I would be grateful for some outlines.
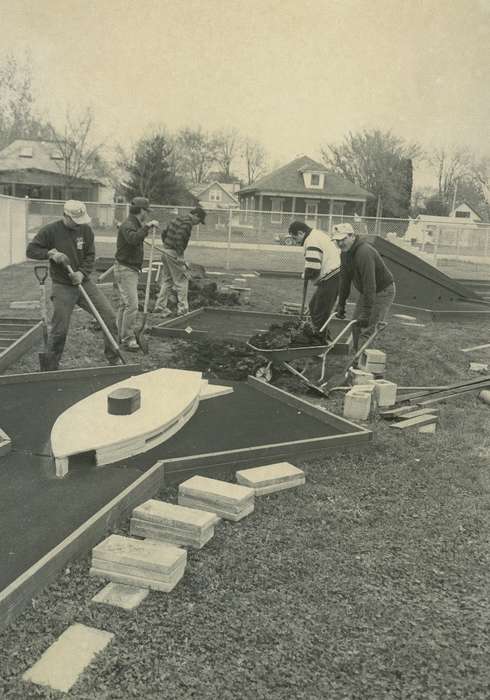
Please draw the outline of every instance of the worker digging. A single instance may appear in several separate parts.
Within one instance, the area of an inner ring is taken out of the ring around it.
[[[117,318],[117,324],[119,339],[122,347],[131,352],[138,351],[143,341],[143,323],[141,329],[137,330],[138,302],[138,283],[144,259],[144,241],[150,232],[158,228],[159,222],[155,220],[147,221],[150,214],[150,203],[146,197],[134,197],[129,208],[129,217],[118,227],[116,250],[114,266],[114,279],[119,295],[119,304]]]
[[[190,239],[193,227],[205,223],[206,213],[202,207],[198,206],[190,210],[189,215],[178,216],[163,229],[161,235],[163,246],[161,261],[162,267],[162,277],[161,288],[153,311],[168,316],[172,313],[168,305],[171,290],[175,289],[177,296],[177,315],[183,315],[189,312],[188,291],[190,275],[187,264],[184,258],[184,254]]]
[[[84,203],[76,200],[69,200],[64,203],[63,217],[41,228],[27,247],[26,254],[28,258],[36,260],[48,260],[52,285],[51,298],[53,305],[53,316],[45,350],[51,358],[49,369],[57,370],[63,353],[73,311],[76,304],[95,317],[104,331],[104,353],[110,365],[120,364],[124,359],[114,338],[117,334],[116,318],[111,305],[103,293],[90,278],[94,268],[95,255],[94,234],[90,225],[91,221]]]

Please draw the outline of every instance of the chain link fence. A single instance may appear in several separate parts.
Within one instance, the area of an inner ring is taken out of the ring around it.
[[[293,220],[305,221],[309,226],[329,232],[336,223],[350,223],[358,235],[374,234],[379,235],[435,266],[450,276],[460,279],[490,279],[490,225],[455,219],[454,223],[403,219],[372,218],[359,216],[319,215],[309,217],[304,214],[255,211],[240,209],[207,209],[206,224],[194,227],[187,255],[189,260],[213,269],[268,271],[298,273],[303,269],[303,250],[288,234],[288,227]],[[125,219],[129,212],[129,204],[110,204],[86,203],[96,238],[97,255],[102,256],[114,256],[118,223]],[[27,234],[31,238],[40,227],[61,217],[63,213],[63,202],[40,200],[18,200],[27,203]],[[153,205],[151,216],[164,226],[175,217],[189,212],[190,207],[181,207]]]

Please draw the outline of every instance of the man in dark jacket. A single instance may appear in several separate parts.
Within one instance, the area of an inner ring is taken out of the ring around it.
[[[162,279],[161,286],[154,310],[166,316],[171,315],[171,310],[167,307],[171,290],[175,289],[177,296],[177,312],[179,316],[189,312],[188,295],[189,275],[184,257],[184,253],[187,247],[192,231],[193,226],[205,223],[206,212],[199,206],[190,211],[188,215],[179,216],[172,220],[162,232],[163,251],[162,258]]]
[[[81,284],[113,335],[117,332],[114,312],[109,302],[89,277],[93,270],[95,257],[94,234],[89,225],[91,221],[84,203],[73,200],[69,200],[64,204],[64,217],[41,228],[27,247],[26,254],[28,258],[39,260],[49,260],[52,289],[53,314],[48,342],[48,351],[53,353],[58,365],[63,352],[73,310],[76,305],[92,313],[79,289]],[[119,364],[119,359],[109,342],[105,338],[105,354],[110,364]],[[68,273],[66,265],[71,265],[73,273]]]
[[[130,204],[129,217],[119,226],[117,240],[114,269],[114,278],[119,294],[119,302],[117,320],[118,333],[122,347],[135,353],[139,348],[134,333],[138,311],[138,281],[144,258],[144,241],[152,226],[158,226],[158,220],[146,222],[150,211],[149,199],[143,197],[135,197]]]
[[[359,296],[354,313],[354,317],[358,322],[354,337],[354,343],[356,350],[372,334],[377,323],[384,320],[394,300],[396,292],[394,281],[392,274],[383,261],[377,250],[361,237],[357,236],[350,224],[334,225],[332,238],[337,244],[341,252],[341,263],[339,297],[337,308],[337,315],[345,319],[345,305],[350,293],[351,283],[358,290]]]

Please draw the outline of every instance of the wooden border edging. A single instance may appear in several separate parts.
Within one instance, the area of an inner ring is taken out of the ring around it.
[[[101,540],[104,535],[119,521],[128,514],[132,509],[157,493],[163,482],[163,462],[159,461],[147,471],[44,556],[16,579],[0,593],[0,628],[9,624],[29,603],[31,599],[53,580],[62,568],[71,560],[86,553]]]
[[[0,376],[0,385],[4,385],[16,383],[26,383],[46,381],[50,381],[54,379],[67,380],[81,378],[88,376],[92,377],[108,375],[115,376],[128,374],[128,372],[141,373],[142,369],[140,364],[126,364],[128,365],[104,366],[79,368],[46,372],[39,372],[16,374],[6,375]]]
[[[2,371],[14,363],[18,359],[28,352],[43,336],[43,325],[41,321],[38,321],[25,333],[19,338],[8,348],[0,354],[0,371]]]
[[[287,392],[250,376],[247,383],[254,388],[322,422],[339,430],[339,434],[278,443],[274,443],[212,453],[207,453],[158,461],[126,488],[10,584],[0,594],[0,629],[11,623],[43,588],[53,581],[61,569],[71,560],[85,554],[102,539],[107,532],[129,514],[132,509],[158,493],[162,486],[178,483],[197,473],[211,475],[225,473],[249,466],[257,466],[257,461],[269,462],[289,459],[293,456],[298,455],[332,452],[342,448],[361,449],[374,437],[372,431],[333,414]],[[140,365],[91,368],[0,377],[0,384],[57,378],[66,379],[96,374],[123,373],[130,369],[141,371]]]
[[[280,461],[286,461],[294,456],[302,457],[307,454],[323,454],[344,448],[355,449],[362,449],[372,438],[372,432],[367,430],[338,435],[312,438],[289,442],[276,443],[265,445],[171,459],[163,461],[165,472],[165,485],[174,485],[196,474],[214,476],[219,473],[227,473],[250,466],[257,466],[257,461],[270,463]]]

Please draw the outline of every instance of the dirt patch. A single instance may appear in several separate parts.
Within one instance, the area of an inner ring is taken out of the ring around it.
[[[194,279],[189,282],[188,300],[190,311],[207,306],[235,306],[240,305],[239,294],[228,290],[220,290],[216,282],[204,279]],[[150,301],[149,308],[152,309],[160,289],[158,284],[153,283],[150,288]],[[171,310],[175,311],[177,307],[177,298],[175,292],[172,292],[168,305]],[[145,296],[145,290],[143,286],[139,286],[139,307],[142,312]],[[117,298],[113,300],[117,305]]]
[[[296,319],[292,319],[280,324],[272,324],[267,332],[254,335],[249,342],[255,347],[266,350],[269,349],[278,349],[292,347],[303,347],[325,345],[325,340],[323,336],[317,332],[311,324]]]

